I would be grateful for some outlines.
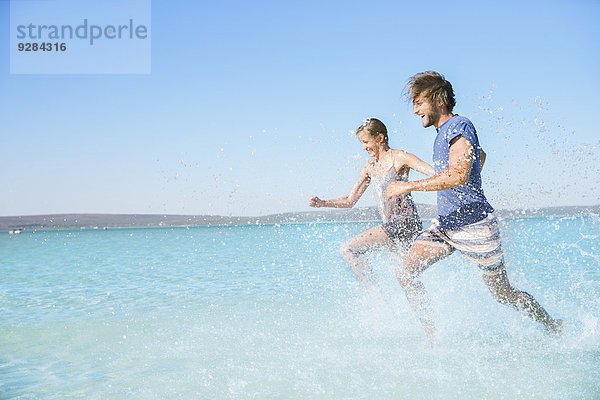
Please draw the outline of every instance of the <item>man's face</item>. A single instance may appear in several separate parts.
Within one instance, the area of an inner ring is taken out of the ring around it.
[[[440,110],[426,98],[422,94],[417,97],[413,99],[413,113],[421,117],[422,121],[423,127],[428,127],[432,125],[437,127],[437,123],[440,118]]]

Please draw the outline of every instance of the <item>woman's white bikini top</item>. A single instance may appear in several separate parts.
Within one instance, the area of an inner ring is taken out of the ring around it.
[[[416,217],[418,216],[412,197],[410,193],[404,194],[399,196],[395,196],[386,202],[386,191],[390,183],[397,181],[407,182],[407,178],[399,174],[394,167],[394,161],[392,164],[382,176],[377,176],[371,172],[370,178],[376,203],[384,223],[389,222],[397,218]]]

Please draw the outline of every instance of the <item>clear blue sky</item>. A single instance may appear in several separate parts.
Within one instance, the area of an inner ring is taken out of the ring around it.
[[[477,125],[482,146],[489,155],[484,172],[484,190],[496,208],[600,204],[600,139],[595,120],[600,109],[600,1],[411,2],[395,1],[210,2],[152,1],[152,56],[151,75],[10,75],[9,29],[0,29],[0,158],[2,162],[0,216],[57,213],[152,213],[252,215],[309,210],[306,200],[312,193],[324,198],[344,196],[352,185],[366,156],[352,132],[365,117],[378,117],[388,125],[392,147],[405,149],[430,162],[435,130],[423,128],[400,93],[409,76],[425,70],[438,70],[453,83],[457,99],[456,112],[470,118]],[[9,1],[0,1],[0,26],[9,25]],[[417,202],[435,203],[434,195],[416,193]],[[369,191],[358,205],[374,204]]]

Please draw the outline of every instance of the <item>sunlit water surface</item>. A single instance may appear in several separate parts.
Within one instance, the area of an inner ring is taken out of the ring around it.
[[[475,267],[457,253],[430,268],[422,278],[431,296],[440,332],[440,346],[427,350],[425,337],[393,275],[399,256],[384,251],[370,256],[391,312],[379,312],[339,255],[338,248],[346,239],[374,224],[352,223],[217,227],[24,232],[19,235],[0,234],[0,399],[45,399],[83,398],[88,399],[501,399],[600,399],[600,219],[595,215],[583,217],[507,219],[500,221],[509,275],[514,285],[533,294],[551,314],[567,321],[566,336],[549,336],[536,324],[512,309],[493,302]]]

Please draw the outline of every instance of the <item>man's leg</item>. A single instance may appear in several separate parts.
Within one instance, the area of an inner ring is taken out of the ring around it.
[[[502,265],[499,269],[492,273],[484,273],[483,279],[495,299],[500,303],[509,305],[526,314],[533,319],[543,324],[548,329],[558,334],[562,333],[563,327],[563,321],[551,318],[542,306],[529,294],[512,287],[509,281],[504,265]]]
[[[401,267],[397,269],[396,276],[405,293],[411,307],[416,313],[424,327],[427,335],[430,342],[434,343],[436,341],[435,334],[435,329],[431,315],[431,309],[427,295],[423,285],[419,278],[420,274],[424,271],[431,265],[452,253],[451,247],[447,243],[422,241],[418,239],[412,246]]]

